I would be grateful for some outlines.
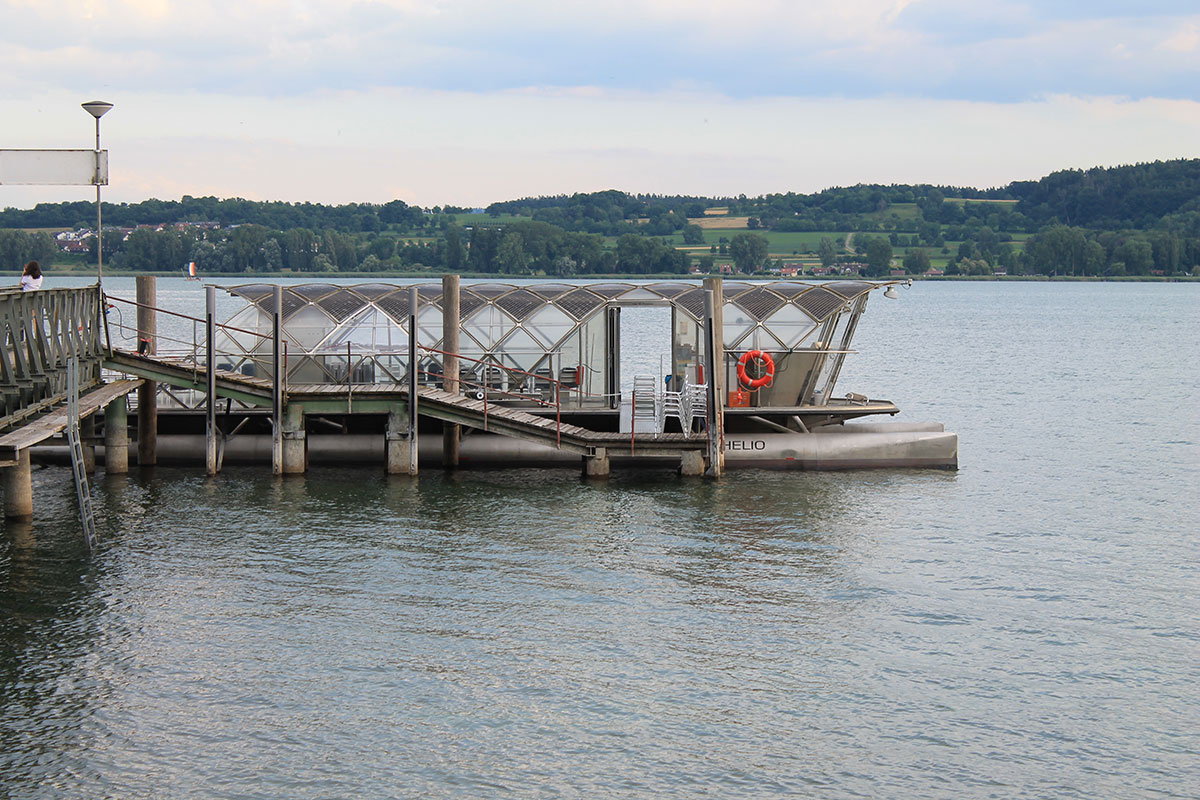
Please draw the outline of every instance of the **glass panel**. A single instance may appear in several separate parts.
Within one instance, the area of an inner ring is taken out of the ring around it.
[[[305,351],[313,351],[331,333],[335,326],[334,322],[317,307],[309,305],[300,309],[287,320],[283,327],[286,337]]]
[[[437,348],[443,337],[443,317],[441,309],[431,304],[426,304],[421,307],[417,315],[418,343],[424,346]]]
[[[408,334],[386,314],[372,306],[342,325],[334,335],[330,337],[327,348],[339,350],[344,348],[348,341],[354,349],[369,349],[378,351],[393,350],[408,350]]]
[[[272,350],[270,337],[272,322],[271,314],[262,311],[256,306],[251,305],[234,314],[225,324],[248,331],[258,331],[266,336],[255,336],[250,333],[219,328],[214,337],[214,345],[217,352],[236,354],[253,352],[268,353]]]
[[[805,312],[793,305],[789,304],[782,307],[768,318],[764,323],[764,327],[787,349],[797,348],[818,327]]]
[[[724,344],[727,349],[736,349],[741,341],[753,330],[757,322],[751,315],[732,302],[725,302],[723,312]]]
[[[531,370],[546,355],[547,349],[523,329],[517,328],[508,336],[504,340],[499,350],[505,359],[504,363],[513,365],[522,370]]]
[[[675,362],[672,383],[685,379],[692,384],[701,383],[700,375],[702,371],[699,366],[703,356],[700,344],[703,328],[688,316],[677,309],[674,315],[674,334],[673,351]],[[678,390],[676,384],[672,389]]]
[[[580,333],[580,347],[582,351],[579,360],[582,376],[582,402],[587,405],[602,405],[608,401],[605,395],[605,371],[606,363],[605,340],[605,323],[603,315],[598,315],[585,324]]]
[[[619,303],[648,301],[651,302],[662,303],[663,299],[662,295],[642,287],[636,287],[620,295],[618,299]]]
[[[821,369],[815,384],[819,400],[818,404],[823,405],[829,402],[830,396],[833,389],[832,381],[840,367],[845,355],[835,354],[827,357]],[[835,350],[840,347],[849,321],[852,315],[844,312],[838,314],[835,326],[825,346],[829,349]]]
[[[574,320],[561,309],[554,306],[544,306],[525,320],[524,327],[547,349],[552,349],[565,337],[569,334],[576,324]]]
[[[514,326],[513,319],[491,304],[482,307],[462,322],[462,330],[470,336],[480,345],[487,350],[493,350],[497,344]]]

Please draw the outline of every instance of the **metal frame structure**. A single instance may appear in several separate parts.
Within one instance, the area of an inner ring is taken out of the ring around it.
[[[100,382],[100,363],[106,350],[104,329],[101,323],[101,294],[99,285],[80,289],[49,289],[27,292],[16,290],[0,291],[0,429],[40,413],[68,399],[68,360],[77,357],[80,371],[79,388],[83,392]]]
[[[705,383],[700,367],[706,290],[694,281],[647,283],[462,284],[460,292],[461,337],[458,352],[474,360],[462,380],[511,395],[524,393],[543,398],[561,384],[574,391],[564,405],[615,407],[616,378],[612,366],[621,306],[664,306],[672,308],[671,370],[676,383]],[[404,381],[408,373],[409,318],[414,318],[418,343],[426,354],[442,349],[442,285],[436,284],[402,285],[372,283],[349,286],[315,283],[282,288],[281,334],[291,347],[286,379],[298,383],[367,383]],[[859,281],[807,282],[777,281],[760,283],[726,282],[723,286],[723,361],[729,386],[735,385],[734,369],[741,350],[756,349],[771,352],[782,373],[793,372],[775,391],[763,390],[756,404],[782,406],[821,404],[830,394],[870,291],[890,284]],[[216,336],[223,368],[249,375],[266,375],[271,367],[264,336],[270,332],[279,286],[253,283],[227,289],[248,302]],[[422,380],[440,384],[442,370],[435,358],[419,365]],[[517,373],[542,377],[512,383]],[[415,293],[418,308],[410,308]]]

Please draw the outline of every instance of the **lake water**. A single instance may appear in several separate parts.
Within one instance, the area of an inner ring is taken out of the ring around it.
[[[326,798],[343,797],[601,797],[1194,798],[1200,795],[1200,503],[1200,285],[1187,284],[925,283],[870,303],[838,388],[895,400],[905,421],[940,421],[960,435],[960,471],[736,472],[717,482],[618,470],[607,483],[582,483],[576,471],[425,472],[416,481],[367,469],[322,469],[281,481],[262,468],[231,468],[208,480],[201,468],[157,469],[93,481],[102,547],[90,558],[80,533],[68,468],[34,468],[35,516],[31,525],[6,524],[0,555],[0,797]],[[160,280],[159,297],[200,298],[196,284]],[[132,279],[110,279],[109,292],[133,298]]]

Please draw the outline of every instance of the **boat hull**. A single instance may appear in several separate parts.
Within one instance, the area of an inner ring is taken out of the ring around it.
[[[833,470],[876,468],[958,468],[958,437],[937,423],[850,423],[815,430],[810,433],[727,433],[724,448],[726,469]],[[465,431],[460,444],[460,468],[568,467],[580,464],[580,455],[540,444],[476,431]],[[384,442],[382,435],[308,433],[308,464],[384,464]],[[202,434],[160,434],[157,441],[158,463],[204,464],[206,442]],[[238,434],[226,443],[223,456],[224,464],[269,464],[271,460],[270,436]],[[614,466],[675,467],[677,458],[638,451],[635,439],[632,454],[625,448],[608,452]],[[442,436],[428,433],[420,438],[419,456],[422,467],[441,466]],[[64,446],[38,447],[34,456],[45,461],[66,461],[68,452]],[[97,446],[97,458],[103,460],[103,446]]]

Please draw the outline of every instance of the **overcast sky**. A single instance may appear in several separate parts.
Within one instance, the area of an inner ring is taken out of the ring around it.
[[[177,199],[184,194],[271,200],[475,205],[526,196],[600,190],[717,196],[820,189],[863,182],[927,182],[988,187],[1068,168],[1200,156],[1200,4],[1195,0],[618,0],[243,0],[233,3],[198,0],[0,0],[0,148],[91,148],[95,131],[80,102],[100,98],[116,105],[101,124],[112,173],[105,200]],[[0,207],[92,198],[89,188],[0,186]]]

